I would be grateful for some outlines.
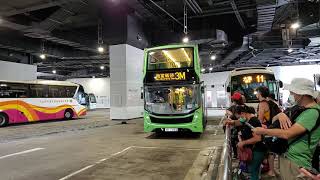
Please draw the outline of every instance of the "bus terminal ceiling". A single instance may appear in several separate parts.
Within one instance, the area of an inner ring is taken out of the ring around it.
[[[38,72],[51,74],[51,77],[44,74],[41,78],[61,79],[83,77],[106,77],[110,75],[108,46],[118,44],[128,44],[142,49],[148,47],[176,43],[180,43],[183,36],[183,25],[184,19],[183,0],[172,0],[168,1],[158,0],[58,0],[54,1],[44,0],[30,0],[26,1],[11,1],[1,5],[0,12],[0,60],[38,65]],[[320,43],[319,30],[319,2],[304,0],[298,2],[294,1],[271,1],[249,0],[228,1],[220,0],[215,1],[209,0],[187,0],[188,35],[191,43],[199,44],[201,63],[205,73],[230,70],[237,67],[252,66],[273,66],[307,64],[314,64],[319,62],[320,51],[319,47]],[[103,43],[104,49],[103,54],[97,51],[98,43]],[[295,22],[300,22],[300,27],[294,31],[290,26]],[[282,31],[287,28],[289,32],[287,39],[284,37]],[[39,57],[42,52],[47,56],[44,60]],[[54,69],[56,75],[52,76]]]

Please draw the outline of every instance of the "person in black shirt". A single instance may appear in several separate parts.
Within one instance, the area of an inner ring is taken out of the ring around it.
[[[252,159],[249,164],[250,179],[253,180],[259,180],[259,177],[260,167],[265,155],[265,149],[266,149],[262,141],[262,139],[261,135],[257,135],[252,132],[251,129],[253,127],[262,127],[262,126],[259,120],[255,115],[255,111],[253,107],[249,107],[245,105],[241,106],[237,106],[236,110],[236,114],[241,118],[238,120],[232,120],[230,119],[225,122],[228,125],[240,126],[241,138],[241,140],[237,145],[240,150],[244,148],[245,147],[250,147],[252,150],[253,155]]]

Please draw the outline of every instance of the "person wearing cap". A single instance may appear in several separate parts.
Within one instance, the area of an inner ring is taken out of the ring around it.
[[[235,92],[231,97],[232,104],[226,111],[226,113],[227,119],[236,120],[239,118],[236,114],[235,111],[237,106],[242,105],[244,105],[243,98],[242,99],[242,94],[238,92]],[[236,128],[232,128],[231,131],[231,143],[233,151],[233,157],[236,158],[237,156],[237,152],[238,134],[238,129]],[[224,128],[225,130],[225,125]]]
[[[281,124],[282,129],[274,129],[254,128],[253,131],[257,134],[264,135],[273,136],[285,139],[288,139],[289,143],[292,141],[296,141],[289,146],[286,153],[280,157],[279,163],[280,167],[280,175],[283,180],[306,179],[309,178],[304,176],[298,171],[301,167],[310,169],[312,166],[311,161],[317,145],[320,140],[320,127],[316,128],[310,135],[310,144],[308,140],[308,135],[305,135],[300,138],[299,136],[307,132],[312,130],[315,126],[320,115],[318,111],[320,109],[320,105],[317,104],[315,100],[318,96],[318,92],[314,90],[313,82],[307,79],[303,78],[294,78],[289,86],[288,84],[286,89],[290,91],[290,99],[297,105],[307,108],[312,108],[304,111],[293,121],[295,122],[292,126],[290,119],[284,113],[280,113],[276,116],[279,120]]]

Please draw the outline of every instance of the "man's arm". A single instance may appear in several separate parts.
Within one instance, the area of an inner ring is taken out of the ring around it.
[[[256,135],[258,134],[253,133],[253,137],[249,139],[243,141],[241,142],[245,144],[243,145],[250,145],[253,144],[251,145],[258,143],[256,142],[260,142],[262,138],[261,139],[261,135]]]
[[[302,134],[307,131],[303,126],[298,123],[295,123],[293,126],[288,129],[271,129],[257,128],[253,129],[253,132],[260,135],[266,135],[273,136],[285,139],[290,139]]]

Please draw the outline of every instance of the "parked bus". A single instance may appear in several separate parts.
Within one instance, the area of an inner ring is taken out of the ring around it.
[[[168,132],[185,130],[189,130],[193,132],[203,132],[206,124],[204,102],[204,88],[203,84],[200,80],[200,68],[198,46],[194,45],[168,45],[154,48],[146,49],[144,55],[144,68],[143,73],[144,85],[143,89],[144,105],[144,132],[159,132],[163,131]]]
[[[0,81],[0,127],[15,123],[20,123],[58,119],[70,119],[82,116],[86,114],[86,107],[80,104],[84,97],[84,88],[80,85],[68,82],[58,81],[37,80],[35,81],[20,82],[16,81]]]
[[[239,92],[244,95],[245,100],[246,104],[250,106],[257,107],[259,102],[259,101],[256,97],[255,89],[261,86],[265,86],[269,88],[270,93],[274,94],[276,101],[280,102],[279,88],[282,87],[282,82],[276,80],[273,72],[270,68],[262,67],[247,67],[245,68],[238,68],[231,71],[226,84],[228,94],[229,106],[231,102],[231,95],[235,92]]]

